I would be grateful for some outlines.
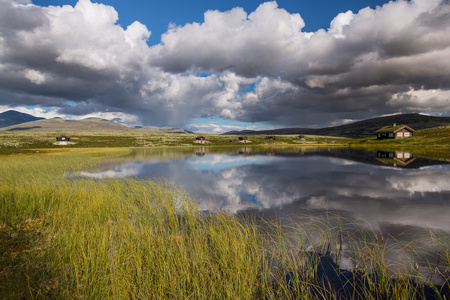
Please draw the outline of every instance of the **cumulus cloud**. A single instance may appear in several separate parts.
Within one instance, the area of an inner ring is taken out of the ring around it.
[[[423,111],[445,114],[450,112],[450,34],[450,4],[444,0],[396,0],[374,9],[368,7],[356,12],[343,12],[331,20],[329,28],[311,32],[303,32],[305,24],[300,13],[289,13],[274,2],[263,3],[253,12],[247,13],[241,7],[223,12],[210,10],[204,13],[204,22],[170,26],[158,45],[147,45],[151,32],[144,24],[135,21],[125,29],[117,24],[118,14],[113,7],[84,0],[79,0],[75,6],[36,6],[27,1],[0,0],[0,105],[12,107],[23,105],[40,105],[44,107],[57,107],[62,114],[85,115],[89,113],[123,113],[129,121],[133,114],[144,124],[155,125],[185,126],[191,118],[216,115],[224,119],[249,122],[263,122],[277,126],[300,126],[336,124],[348,119],[360,119],[389,113]]]

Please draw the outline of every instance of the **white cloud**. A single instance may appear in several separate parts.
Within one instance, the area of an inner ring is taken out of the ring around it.
[[[0,0],[0,103],[9,107],[38,105],[59,108],[61,113],[79,116],[91,113],[124,112],[128,121],[131,115],[138,116],[144,124],[183,126],[193,117],[217,115],[226,119],[250,122],[266,122],[274,125],[301,126],[315,124],[341,123],[348,119],[358,119],[402,111],[424,111],[449,114],[448,95],[450,88],[450,35],[449,2],[437,0],[393,1],[375,9],[366,8],[356,13],[349,12],[341,13],[332,20],[329,29],[310,33],[303,32],[304,22],[300,14],[289,13],[274,2],[266,2],[249,14],[239,7],[226,12],[206,11],[203,23],[190,23],[179,26],[172,25],[162,37],[162,43],[149,47],[146,42],[151,33],[143,23],[135,22],[125,29],[116,24],[119,15],[112,6],[81,0],[75,5],[40,7],[25,1]],[[67,101],[75,102],[75,106],[67,107]]]
[[[34,70],[29,70],[25,72],[25,77],[31,81],[33,83],[37,85],[41,85],[42,84],[46,81],[45,76],[45,75],[38,71]]]
[[[341,13],[332,20],[331,25],[329,31],[334,37],[339,38],[344,38],[346,37],[343,33],[344,26],[348,26],[351,22],[353,18],[354,14],[353,15],[352,11],[348,11],[345,13]]]

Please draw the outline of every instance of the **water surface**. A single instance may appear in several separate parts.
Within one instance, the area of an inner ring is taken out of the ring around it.
[[[156,149],[135,150],[132,155],[103,161],[101,165],[80,175],[99,179],[108,177],[163,178],[188,191],[198,203],[199,208],[206,211],[219,208],[237,214],[257,214],[283,223],[298,218],[306,217],[317,220],[326,218],[330,222],[341,222],[344,218],[346,224],[372,229],[399,242],[404,242],[422,248],[430,243],[420,239],[430,232],[448,235],[450,231],[450,167],[448,163],[415,156],[411,151],[362,151],[334,148],[259,148],[255,147],[217,148],[200,147],[198,148]],[[423,261],[427,260],[435,248],[431,247],[422,252]],[[333,212],[331,219],[329,212]]]

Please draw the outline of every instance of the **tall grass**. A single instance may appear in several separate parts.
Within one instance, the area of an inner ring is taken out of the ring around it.
[[[254,218],[230,215],[224,212],[203,213],[198,211],[189,195],[162,180],[116,179],[98,180],[70,177],[71,173],[95,165],[102,156],[119,154],[114,152],[98,152],[0,158],[0,299],[187,299],[320,299],[341,298],[378,299],[382,298],[409,299],[425,295],[425,285],[408,275],[388,272],[389,262],[383,258],[388,246],[377,233],[346,229],[339,221],[327,224],[292,223],[288,228],[273,221],[262,222]],[[353,275],[343,274],[337,266],[328,263],[339,260],[345,252],[354,259]],[[450,266],[449,241],[433,235],[444,265]],[[429,284],[441,296],[439,288]],[[343,249],[344,238],[350,243]]]

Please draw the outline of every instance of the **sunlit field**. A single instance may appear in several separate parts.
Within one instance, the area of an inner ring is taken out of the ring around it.
[[[125,299],[164,299],[168,298],[215,299],[299,299],[332,299],[341,297],[359,299],[403,299],[422,298],[432,294],[442,298],[448,293],[448,268],[450,264],[450,242],[446,237],[430,234],[428,238],[447,271],[430,267],[426,276],[414,270],[414,260],[408,264],[412,267],[393,273],[384,257],[387,247],[386,238],[375,232],[359,229],[345,232],[340,225],[298,223],[294,220],[288,228],[271,221],[213,211],[205,212],[198,211],[189,195],[167,182],[156,180],[122,179],[93,180],[72,177],[70,173],[96,165],[101,158],[126,154],[129,150],[90,149],[73,151],[69,153],[4,156],[0,158],[0,299]],[[332,258],[336,261],[344,254],[353,259],[352,271],[332,270],[337,276],[330,275],[329,265],[323,262]],[[434,285],[431,278],[439,276],[444,284]],[[350,241],[349,247],[342,249],[343,238]],[[411,246],[398,243],[396,247],[407,250]]]

